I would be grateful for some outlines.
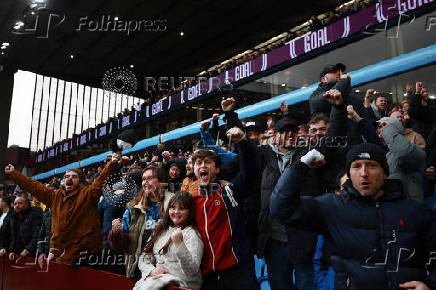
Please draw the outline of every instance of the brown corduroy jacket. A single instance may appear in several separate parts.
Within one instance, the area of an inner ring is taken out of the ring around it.
[[[102,187],[106,178],[112,174],[117,166],[117,162],[113,161],[108,163],[104,169],[91,185],[87,186],[80,184],[79,188],[71,192],[67,195],[63,187],[57,190],[49,189],[39,182],[35,181],[15,170],[10,176],[13,181],[21,187],[28,191],[42,202],[52,209],[52,224],[50,246],[50,252],[54,254],[58,263],[71,264],[78,262],[79,258],[91,254],[98,253],[102,247],[102,241],[100,219],[97,205],[99,197],[102,192]]]

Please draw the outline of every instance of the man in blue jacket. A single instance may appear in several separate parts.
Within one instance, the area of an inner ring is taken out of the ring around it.
[[[363,143],[353,147],[346,155],[346,169],[349,180],[344,184],[344,188],[340,195],[328,194],[314,198],[299,196],[310,167],[316,167],[323,163],[323,156],[314,149],[301,158],[299,162],[287,168],[279,180],[272,194],[270,204],[271,214],[284,224],[324,233],[332,264],[335,271],[335,289],[398,289],[398,287],[408,289],[427,289],[435,287],[436,276],[435,265],[432,261],[436,258],[436,214],[419,202],[407,199],[399,180],[387,179],[389,169],[385,153],[378,145]]]

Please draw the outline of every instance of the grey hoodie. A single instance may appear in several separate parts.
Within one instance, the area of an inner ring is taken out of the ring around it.
[[[404,127],[398,119],[389,117],[385,117],[379,120],[391,123],[381,128],[381,133],[389,149],[388,153],[386,155],[390,171],[389,179],[400,179],[403,184],[405,192],[411,199],[422,201],[424,197],[422,187],[423,178],[426,155],[425,151],[418,146],[409,142],[404,136]]]

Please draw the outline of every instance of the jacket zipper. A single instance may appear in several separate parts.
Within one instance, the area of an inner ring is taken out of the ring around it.
[[[211,250],[212,256],[212,266],[214,273],[215,271],[215,257],[214,252],[210,239],[207,228],[208,221],[207,218],[206,207],[206,203],[208,199],[208,195],[206,195],[206,199],[203,205],[204,214],[205,220],[205,231],[208,241]]]

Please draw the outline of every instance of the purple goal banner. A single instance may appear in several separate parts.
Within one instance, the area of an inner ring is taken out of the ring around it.
[[[427,4],[434,2],[436,0],[386,0],[382,3],[378,3],[351,15],[341,19],[330,25],[313,32],[304,35],[294,39],[284,45],[245,63],[237,66],[214,77],[202,80],[196,85],[166,97],[151,105],[146,106],[145,110],[146,117],[151,117],[184,104],[185,102],[193,100],[203,95],[219,89],[225,90],[225,88],[236,82],[268,69],[274,66],[298,57],[344,38],[361,31],[368,34],[375,34],[376,32],[366,30],[378,24],[384,23],[388,20],[401,15],[399,21],[406,18],[413,22],[414,15],[408,15],[409,11],[419,8]]]
[[[378,3],[339,20],[332,24],[294,39],[284,45],[264,54],[259,55],[254,59],[223,72],[216,76],[199,81],[196,85],[166,97],[152,104],[145,107],[145,117],[149,118],[172,109],[182,106],[186,102],[194,100],[199,97],[219,89],[223,92],[232,88],[232,84],[278,65],[306,54],[310,52],[360,32],[370,35],[378,32],[370,29],[376,25],[384,23],[388,20],[399,16],[398,23],[402,20],[413,22],[415,16],[409,12],[428,4],[432,3],[436,0],[384,0],[383,3]],[[88,142],[85,134],[75,141],[71,139],[71,144],[65,143],[59,152],[55,149],[47,150],[37,155],[37,162],[53,157],[61,151],[65,152]],[[95,139],[110,134],[131,124],[130,115],[120,120],[121,124],[115,124],[111,122],[108,126],[104,125],[95,130]],[[137,116],[136,112],[132,123],[136,122]]]

